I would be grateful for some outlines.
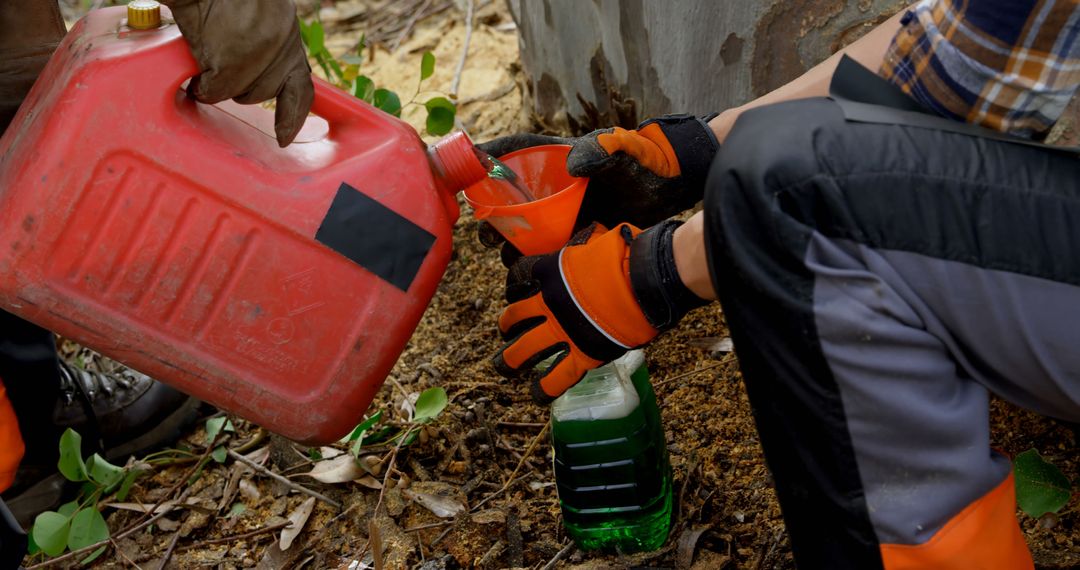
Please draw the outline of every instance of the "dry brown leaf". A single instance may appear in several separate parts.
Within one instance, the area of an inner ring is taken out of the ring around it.
[[[270,455],[270,446],[268,445],[244,455],[245,458],[259,465],[263,465],[266,462]],[[246,471],[251,471],[251,469],[245,465]]]
[[[309,472],[302,474],[311,477],[321,482],[330,484],[343,483],[358,479],[365,475],[363,469],[359,466],[351,455],[346,454],[330,459],[317,462]]]
[[[355,482],[369,488],[378,490],[383,488],[382,482],[369,475],[367,475],[353,481]]]
[[[383,555],[383,547],[380,530],[376,521],[376,517],[372,516],[369,522],[369,546],[372,552],[374,565],[376,570],[383,570],[384,566]]]
[[[466,506],[460,501],[453,498],[409,489],[405,489],[401,492],[404,497],[412,500],[430,511],[438,517],[443,518],[450,518],[462,513],[466,510]]]
[[[333,459],[334,458],[340,456],[345,453],[343,451],[334,447],[324,446],[319,448],[319,453],[323,460]]]
[[[292,524],[282,530],[279,542],[279,546],[282,551],[288,550],[297,536],[301,533],[307,521],[311,514],[315,504],[315,497],[309,497],[295,509],[290,514],[288,519]]]
[[[697,543],[701,535],[712,526],[711,524],[698,526],[684,530],[680,535],[677,542],[677,567],[682,568],[689,568],[693,562],[694,556],[696,549]]]
[[[382,461],[377,455],[367,455],[358,458],[357,460],[360,466],[368,473],[376,477],[380,475],[382,467]]]
[[[473,522],[480,524],[505,523],[506,521],[506,512],[500,509],[486,509],[473,514],[471,518]]]
[[[165,532],[173,532],[180,528],[180,522],[164,517],[162,517],[155,522],[155,525],[161,530]]]
[[[258,487],[251,480],[243,479],[239,483],[239,492],[246,498],[256,501],[261,498],[261,492]]]

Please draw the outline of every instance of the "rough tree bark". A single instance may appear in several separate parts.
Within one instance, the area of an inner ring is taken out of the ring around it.
[[[539,121],[556,129],[567,126],[578,133],[600,126],[632,126],[644,118],[672,112],[707,113],[740,104],[787,82],[911,2],[904,0],[507,0],[520,31],[520,50],[533,108]]]

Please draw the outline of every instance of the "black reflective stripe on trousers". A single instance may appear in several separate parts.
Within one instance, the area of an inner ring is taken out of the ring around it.
[[[853,446],[849,437],[839,388],[820,349],[813,311],[813,275],[802,262],[810,234],[809,229],[788,223],[774,199],[770,182],[772,164],[792,164],[798,160],[787,144],[808,146],[810,142],[771,140],[766,132],[750,133],[751,142],[739,136],[772,123],[742,118],[714,163],[705,194],[705,239],[712,276],[738,356],[768,466],[772,474],[796,560],[801,569],[874,570],[882,568],[878,542],[868,515]],[[752,119],[767,118],[770,109],[753,115]]]

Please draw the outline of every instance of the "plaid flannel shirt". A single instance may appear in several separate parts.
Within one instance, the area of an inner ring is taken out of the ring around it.
[[[1021,137],[1040,139],[1044,137],[1063,112],[1080,83],[1080,0],[923,0],[908,10],[901,21],[903,27],[891,44],[880,73],[930,110],[948,118],[976,124]]]

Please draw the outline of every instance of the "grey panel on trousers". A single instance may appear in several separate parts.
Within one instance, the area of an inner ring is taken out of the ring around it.
[[[993,489],[1009,474],[1009,461],[989,449],[988,388],[1027,407],[1046,412],[1064,398],[1062,409],[1075,409],[1080,389],[1071,378],[1056,376],[1050,370],[1080,369],[1080,352],[1035,349],[1061,326],[1071,326],[1080,333],[1080,318],[1066,323],[1038,307],[1046,297],[1071,298],[1072,305],[1080,307],[1080,288],[1022,275],[985,269],[908,252],[880,251],[848,241],[831,239],[814,233],[805,261],[815,276],[814,309],[822,350],[838,383],[872,522],[882,544],[922,544],[963,508]],[[1013,334],[1025,348],[1007,352]],[[1071,382],[1071,393],[1062,387]],[[1025,290],[1024,299],[1014,294]]]

